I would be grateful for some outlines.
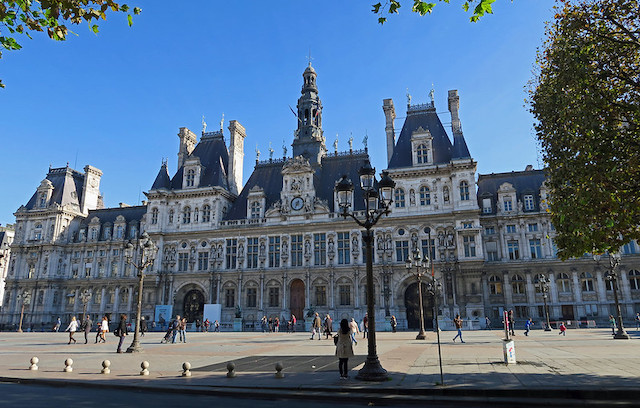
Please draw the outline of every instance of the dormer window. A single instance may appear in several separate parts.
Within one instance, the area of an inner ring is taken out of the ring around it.
[[[123,237],[123,226],[117,226],[116,231],[116,239],[122,239]]]
[[[159,211],[157,208],[153,208],[151,216],[151,224],[157,224],[158,221],[158,217]]]
[[[97,232],[98,234],[97,228],[91,228],[90,235],[90,239],[92,240],[96,240],[97,238]]]
[[[503,202],[505,212],[509,212],[513,210],[513,203],[510,197],[509,198],[505,198]]]
[[[426,130],[420,127],[411,134],[412,160],[414,165],[421,165],[433,163],[432,142],[433,138],[429,130]]]
[[[188,171],[187,169],[186,180],[186,187],[192,187],[194,186],[195,178],[195,170],[193,169],[189,169]]]
[[[468,182],[463,180],[459,183],[460,195],[461,201],[468,201],[469,199],[469,187]]]
[[[250,218],[252,219],[256,219],[261,217],[261,212],[262,206],[261,208],[261,203],[257,201],[255,201],[251,203],[250,214]]]
[[[39,206],[40,208],[44,208],[46,206],[47,198],[47,197],[46,193],[41,193],[39,196]]]
[[[524,196],[524,207],[525,211],[530,211],[534,210],[534,202],[533,195],[529,194],[525,195]]]
[[[427,163],[428,161],[428,149],[426,145],[424,144],[420,144],[417,149],[417,163],[420,164]]]

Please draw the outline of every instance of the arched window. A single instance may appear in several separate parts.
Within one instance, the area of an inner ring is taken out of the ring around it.
[[[155,207],[152,211],[151,222],[151,224],[157,224],[158,220],[158,216],[159,210],[156,208]]]
[[[424,206],[429,205],[431,205],[430,198],[430,192],[429,187],[425,186],[421,186],[419,190],[420,201],[420,205]]]
[[[251,205],[250,218],[253,219],[260,218],[261,214],[261,204],[259,201],[255,201],[251,203]]]
[[[593,277],[591,273],[587,272],[583,272],[580,276],[582,288],[582,291],[587,292],[593,292],[594,290],[594,286]]]
[[[202,221],[203,223],[210,222],[211,211],[209,205],[204,205],[202,209]]]
[[[426,145],[422,144],[420,144],[417,148],[417,163],[420,164],[428,163],[428,149]]]
[[[569,276],[565,273],[559,273],[556,280],[556,285],[558,289],[559,292],[564,293],[570,293],[571,291],[571,282]]]
[[[401,208],[405,207],[405,193],[404,189],[400,188],[396,189],[395,190],[394,199],[396,208]]]
[[[462,201],[468,201],[469,199],[469,187],[468,182],[463,180],[464,181],[461,181],[459,185],[460,191],[460,196]]]
[[[502,282],[500,277],[496,275],[491,275],[489,278],[489,284],[490,294],[495,295],[503,294],[502,293]]]
[[[183,218],[182,220],[183,224],[187,224],[191,222],[191,210],[189,206],[185,206],[183,210]]]
[[[628,274],[630,286],[631,290],[640,290],[640,271],[636,270],[630,270]]]
[[[191,187],[194,186],[195,176],[195,170],[191,169],[190,168],[187,172],[186,179],[186,185],[187,187]]]
[[[512,286],[512,290],[514,294],[525,294],[525,282],[524,278],[520,275],[518,274],[514,274],[511,280]]]

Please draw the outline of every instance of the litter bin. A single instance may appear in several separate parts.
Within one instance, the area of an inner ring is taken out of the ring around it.
[[[503,348],[504,360],[506,364],[516,364],[515,345],[514,341],[510,339],[503,339]]]

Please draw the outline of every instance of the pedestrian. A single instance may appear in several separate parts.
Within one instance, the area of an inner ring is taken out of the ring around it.
[[[208,318],[204,321],[204,331],[207,332],[209,331],[210,322]]]
[[[515,324],[514,313],[512,309],[508,311],[508,321],[510,334],[513,336],[515,336]]]
[[[560,332],[559,335],[567,336],[566,335],[566,331],[567,329],[563,322],[561,322],[559,328]]]
[[[335,355],[339,358],[339,365],[340,379],[344,380],[348,379],[348,359],[354,355],[352,341],[351,331],[347,319],[342,319],[340,322],[340,327],[337,334],[336,349]]]
[[[220,325],[218,320],[215,320],[214,325],[214,332],[220,332]]]
[[[79,326],[75,316],[72,316],[71,322],[69,324],[66,330],[64,331],[69,331],[69,340],[68,344],[71,344],[72,340],[74,344],[77,342],[73,337]]]
[[[85,344],[89,343],[88,342],[88,334],[90,333],[92,326],[93,323],[89,315],[86,315],[85,319],[82,324],[80,329],[84,331]]]
[[[637,313],[635,318],[636,326],[636,330],[640,329],[640,313]]]
[[[485,329],[490,330],[491,330],[491,321],[488,316],[485,316]]]
[[[186,336],[187,320],[185,316],[180,322],[180,331],[181,341],[184,343],[186,343]]]
[[[316,333],[318,334],[318,340],[321,340],[321,332],[320,334],[321,326],[321,320],[318,313],[316,312],[312,323],[311,340],[313,340]]]
[[[144,316],[141,317],[140,326],[140,333],[143,338],[145,334],[148,329],[147,322],[144,317]]]
[[[177,315],[175,319],[170,322],[170,327],[172,331],[172,343],[176,343],[176,338],[179,332],[180,332],[181,320],[180,315]]]
[[[324,320],[324,327],[325,335],[326,335],[325,339],[328,339],[332,334],[332,320],[329,314],[327,314]]]
[[[201,330],[201,324],[198,318],[195,322],[196,332],[200,332]]]
[[[293,314],[291,314],[292,330],[293,333],[295,333],[295,329],[297,321],[296,316]]]
[[[262,320],[261,318],[261,329],[263,333],[266,333],[267,329],[267,320],[266,316],[263,316]]]
[[[95,340],[94,344],[101,340],[101,331],[102,325],[101,321],[98,321],[96,324],[96,333]]]
[[[276,333],[280,332],[279,331],[280,320],[279,317],[276,317],[274,320],[274,332]]]
[[[128,335],[127,321],[127,317],[126,314],[121,314],[119,324],[114,333],[114,334],[120,338],[117,349],[117,353],[123,353],[122,349],[122,345],[126,336]]]
[[[357,335],[359,331],[358,329],[358,325],[354,318],[351,318],[349,325],[351,332],[351,334],[352,342],[357,345],[357,341],[355,336]]]
[[[609,322],[611,326],[613,336],[614,334],[615,336],[616,321],[613,315],[609,315]]]
[[[456,314],[456,316],[454,320],[454,323],[456,327],[458,334],[453,338],[453,342],[455,342],[456,338],[460,338],[461,343],[466,343],[463,341],[462,334],[462,326],[463,322],[459,314]]]
[[[390,324],[392,329],[392,333],[396,333],[397,321],[395,316],[393,315],[392,315],[390,320]]]
[[[525,323],[525,333],[524,331],[525,336],[528,336],[529,333],[532,325],[534,324],[531,318],[529,318]]]
[[[362,325],[363,339],[366,338],[368,338],[368,315],[366,312],[365,314],[362,321]]]
[[[101,342],[106,343],[106,333],[109,332],[109,322],[107,316],[105,315],[101,323],[100,336]]]
[[[61,321],[60,317],[58,317],[53,329],[55,332],[59,332],[60,326],[61,328]]]

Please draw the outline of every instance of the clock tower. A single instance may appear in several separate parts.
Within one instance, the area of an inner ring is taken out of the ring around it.
[[[322,124],[322,104],[318,94],[318,90],[316,82],[317,75],[310,62],[303,74],[303,86],[301,92],[302,96],[298,99],[297,108],[298,125],[295,134],[295,138],[292,145],[293,149],[293,157],[301,156],[307,159],[311,165],[315,167],[320,165],[322,159],[326,154],[325,139],[323,135]]]
[[[296,156],[288,161],[282,168],[283,183],[283,187],[280,194],[281,198],[281,203],[280,207],[283,214],[303,214],[312,212],[315,206],[316,200],[316,193],[313,178],[314,170],[307,159],[301,156]]]

